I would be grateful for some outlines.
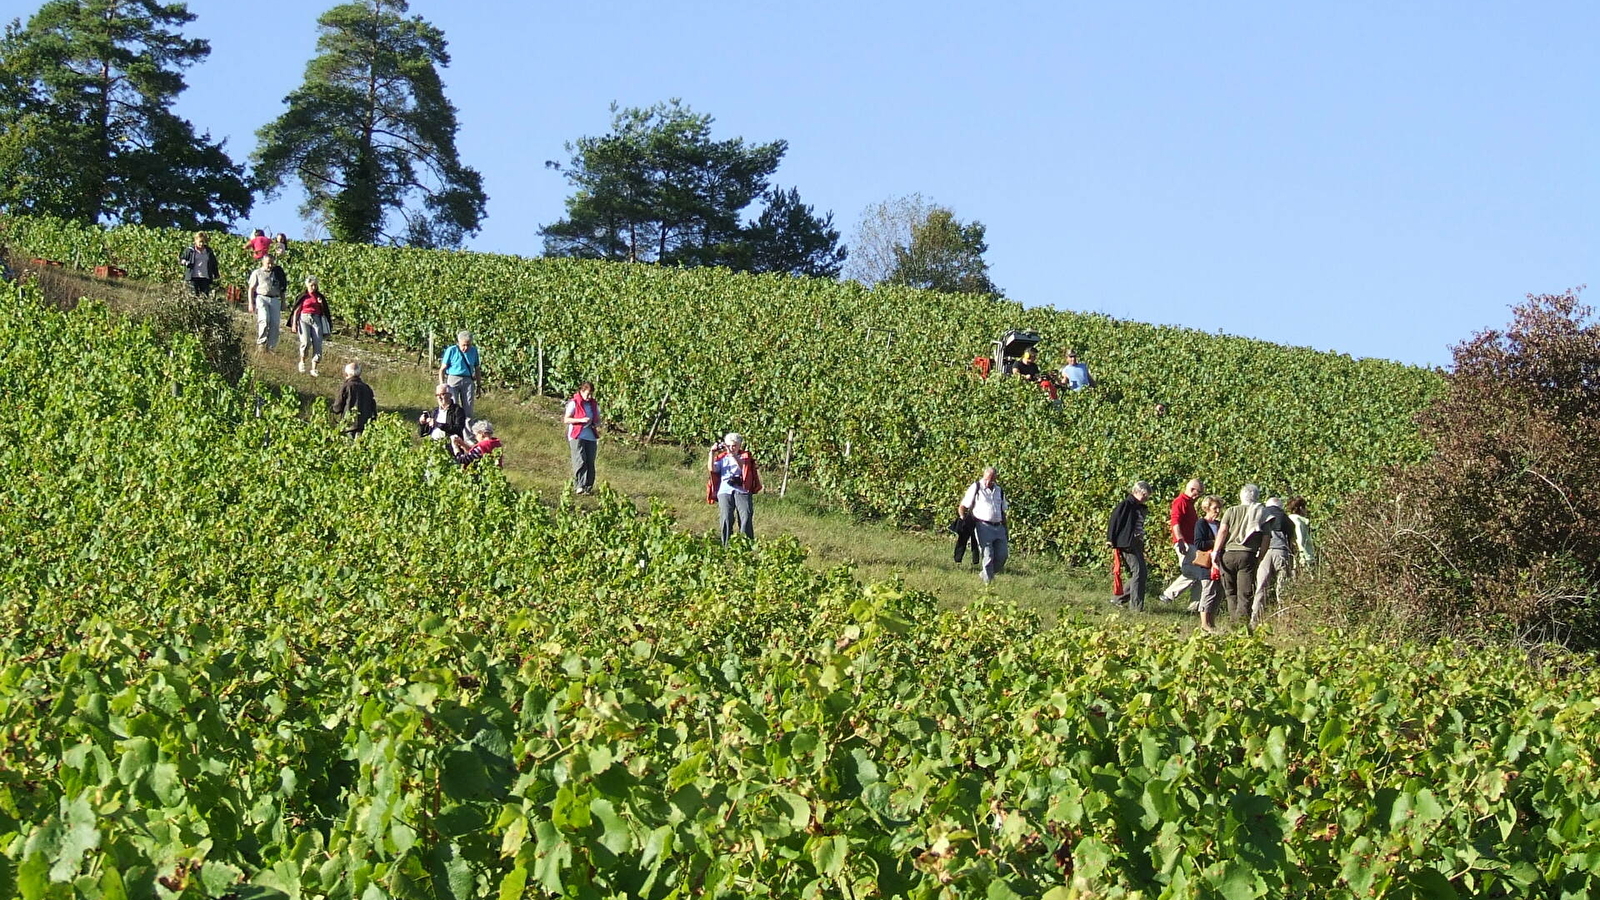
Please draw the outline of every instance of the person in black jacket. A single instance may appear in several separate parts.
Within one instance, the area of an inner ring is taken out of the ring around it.
[[[1128,497],[1122,500],[1114,509],[1109,519],[1107,536],[1108,546],[1120,552],[1122,564],[1128,571],[1128,579],[1122,592],[1111,599],[1112,604],[1125,605],[1135,611],[1143,611],[1148,571],[1145,559],[1145,525],[1147,514],[1146,502],[1153,491],[1146,482],[1138,481],[1133,486]]]
[[[192,292],[197,296],[210,292],[214,281],[219,275],[218,260],[209,246],[209,240],[206,231],[195,232],[193,244],[182,251],[179,260],[185,267],[186,271],[185,279]]]
[[[441,383],[435,387],[436,408],[428,411],[419,416],[419,436],[448,441],[452,437],[465,437],[466,414],[464,408],[454,402],[453,394],[446,385]]]
[[[361,367],[360,362],[351,362],[345,366],[346,379],[342,384],[331,408],[332,413],[337,416],[349,415],[349,421],[343,432],[350,437],[360,436],[366,425],[378,415],[375,400],[371,387],[364,383],[360,377]]]

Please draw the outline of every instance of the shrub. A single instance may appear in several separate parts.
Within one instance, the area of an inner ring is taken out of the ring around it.
[[[1529,296],[1505,330],[1486,330],[1454,348],[1454,361],[1443,392],[1417,417],[1424,437],[1433,447],[1430,459],[1394,471],[1382,488],[1347,504],[1323,543],[1323,568],[1311,593],[1338,619],[1406,628],[1416,632],[1600,647],[1600,326],[1591,310],[1571,291],[1558,295]]]

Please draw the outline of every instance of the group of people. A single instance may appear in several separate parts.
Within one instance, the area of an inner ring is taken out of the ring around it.
[[[281,263],[289,254],[289,240],[282,232],[270,240],[260,228],[242,246],[251,255],[254,267],[247,273],[245,295],[246,309],[256,317],[256,347],[263,352],[273,352],[279,342],[285,300],[291,283]],[[317,378],[325,341],[331,330],[331,308],[314,275],[308,275],[303,282],[303,290],[287,309],[290,330],[299,336],[298,370]],[[180,252],[179,261],[185,268],[185,282],[195,295],[209,294],[220,276],[220,266],[205,231],[194,233],[192,245]]]
[[[1259,487],[1248,483],[1239,492],[1239,504],[1226,508],[1218,497],[1205,494],[1205,483],[1195,478],[1170,502],[1167,531],[1181,573],[1159,595],[1168,604],[1189,597],[1189,611],[1198,613],[1202,630],[1218,631],[1217,615],[1225,597],[1228,613],[1253,630],[1279,599],[1283,582],[1315,559],[1306,501],[1301,497],[1261,499]],[[953,559],[958,565],[969,552],[985,585],[1003,570],[1008,554],[1008,502],[992,465],[965,489],[958,501],[956,518],[949,529],[956,537]],[[1113,509],[1107,522],[1106,543],[1113,552],[1113,604],[1143,611],[1148,579],[1146,527],[1151,485],[1139,480]]]
[[[1315,555],[1305,499],[1295,496],[1286,502],[1277,496],[1261,500],[1259,487],[1248,483],[1239,490],[1239,504],[1224,509],[1219,497],[1206,495],[1204,482],[1190,480],[1169,506],[1168,535],[1181,572],[1159,597],[1170,604],[1188,594],[1190,610],[1199,613],[1202,630],[1218,631],[1217,613],[1224,597],[1229,615],[1254,630],[1279,598],[1282,585],[1299,567],[1311,565]],[[1114,603],[1142,611],[1147,587],[1146,533],[1147,503],[1153,489],[1141,480],[1114,509],[1108,522],[1107,544],[1113,551]],[[1129,577],[1117,588],[1124,567]]]
[[[1074,349],[1067,349],[1064,354],[1064,362],[1058,373],[1059,380],[1052,382],[1058,386],[1064,386],[1071,390],[1081,390],[1093,386],[1094,382],[1089,372],[1087,364],[1080,361]],[[1024,352],[1018,361],[1009,365],[1007,373],[1032,382],[1038,382],[1042,379],[1037,350],[1030,348]]]

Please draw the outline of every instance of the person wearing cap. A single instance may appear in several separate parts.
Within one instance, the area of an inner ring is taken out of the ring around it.
[[[435,387],[436,408],[419,416],[419,437],[426,437],[435,440],[445,440],[465,436],[466,417],[464,410],[454,402],[453,396],[445,385],[440,384]]]
[[[472,419],[480,372],[480,352],[473,342],[471,331],[463,330],[458,333],[456,343],[446,348],[442,355],[438,380],[449,388],[457,404],[463,408],[468,419]]]
[[[1024,352],[1019,362],[1015,364],[1012,371],[1015,375],[1029,381],[1037,382],[1039,378],[1039,368],[1035,350],[1029,349]]]
[[[290,316],[290,330],[299,336],[298,372],[307,372],[307,349],[311,351],[310,369],[309,374],[313,377],[319,377],[318,366],[322,355],[325,338],[331,331],[331,315],[328,301],[319,291],[317,277],[311,276],[305,279],[305,290],[296,301]]]
[[[1093,386],[1094,382],[1085,363],[1080,362],[1075,351],[1068,348],[1065,354],[1065,361],[1060,371],[1062,383],[1072,390],[1077,391]]]
[[[720,516],[720,532],[722,543],[726,546],[731,538],[737,517],[739,531],[749,540],[753,541],[753,495],[760,492],[762,488],[758,467],[752,455],[744,445],[741,434],[729,432],[722,441],[713,445],[708,456],[707,502],[718,505]]]

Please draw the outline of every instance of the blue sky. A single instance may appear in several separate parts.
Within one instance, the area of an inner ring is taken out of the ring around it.
[[[608,128],[608,104],[646,105],[675,96],[717,118],[716,135],[790,142],[776,179],[834,218],[847,239],[867,204],[915,191],[987,226],[994,281],[1017,300],[1421,364],[1446,365],[1450,345],[1485,327],[1503,324],[1521,297],[1600,281],[1600,75],[1600,5],[1592,2],[1088,3],[531,3],[413,0],[410,9],[445,30],[454,60],[443,76],[461,118],[461,157],[484,174],[490,214],[470,248],[537,255],[539,226],[561,217],[567,184],[542,163],[564,158],[563,142]],[[243,158],[303,74],[327,0],[243,4],[233,0],[191,0],[192,34],[212,41],[212,58],[192,71],[179,110]],[[301,235],[293,190],[254,211],[248,224]],[[36,7],[7,1],[6,19]]]

